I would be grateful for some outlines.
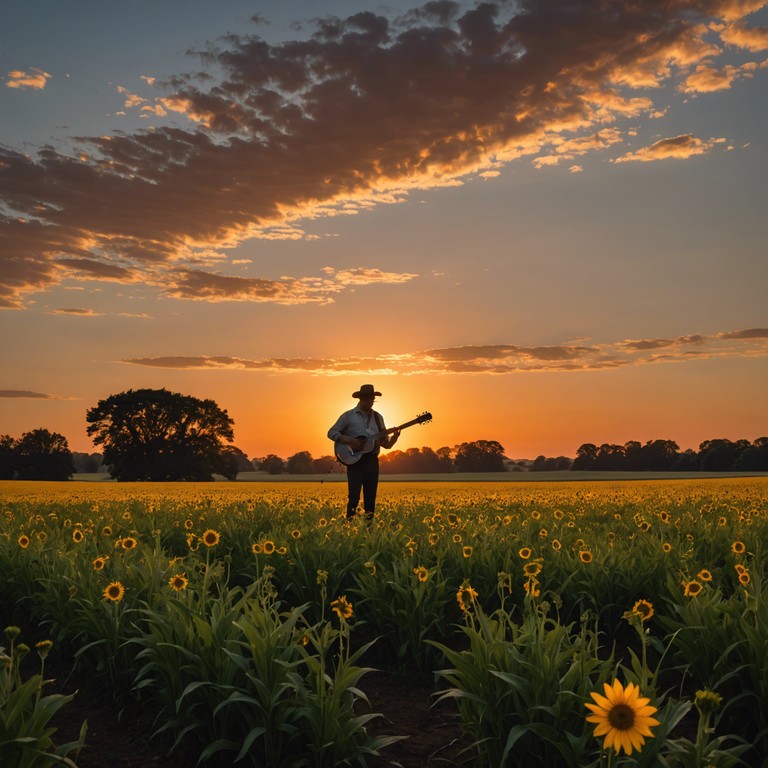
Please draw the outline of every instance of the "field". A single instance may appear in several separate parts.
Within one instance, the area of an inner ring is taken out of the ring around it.
[[[421,765],[454,762],[480,766],[733,766],[768,766],[768,565],[768,478],[744,478],[582,482],[524,482],[383,482],[374,524],[343,520],[344,484],[285,482],[156,485],[94,482],[0,484],[3,524],[0,534],[0,617],[11,630],[0,640],[7,659],[0,673],[0,715],[6,731],[0,747],[1,765],[52,765],[64,753],[77,763],[77,748],[41,734],[75,703],[44,688],[42,664],[54,664],[88,686],[87,696],[144,722],[158,749],[183,765],[301,766],[385,765],[399,757],[398,733],[387,733],[365,695],[377,675],[432,689],[439,707],[454,714],[456,727]],[[21,643],[33,647],[21,665]]]

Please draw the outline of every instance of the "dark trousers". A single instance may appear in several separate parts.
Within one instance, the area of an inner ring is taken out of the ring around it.
[[[353,518],[356,514],[362,489],[365,515],[368,520],[372,519],[374,514],[376,497],[379,475],[379,466],[378,455],[371,453],[366,453],[354,464],[347,466],[348,494],[348,502],[346,514],[348,519]]]

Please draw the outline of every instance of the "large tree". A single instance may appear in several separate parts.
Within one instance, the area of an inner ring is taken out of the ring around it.
[[[235,479],[237,463],[223,441],[233,441],[233,420],[212,399],[203,400],[162,389],[139,389],[112,395],[87,411],[88,435],[93,437],[94,444],[103,446],[104,461],[112,477],[122,481],[142,480],[155,481],[193,480],[198,481],[212,480],[214,472]]]
[[[472,442],[462,443],[455,448],[454,464],[457,472],[506,472],[507,468],[504,460],[504,448],[499,442],[492,440],[477,440]]]
[[[17,479],[24,480],[66,480],[70,479],[75,470],[71,452],[66,439],[63,435],[41,428],[23,434],[21,438],[14,447],[16,474]]]

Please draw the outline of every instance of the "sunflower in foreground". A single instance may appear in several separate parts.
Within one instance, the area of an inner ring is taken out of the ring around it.
[[[426,567],[422,566],[419,566],[413,569],[413,573],[417,576],[419,582],[427,582],[429,575],[429,573]]]
[[[465,580],[460,587],[456,594],[457,601],[461,610],[467,612],[478,596],[478,592],[473,588],[467,580]]]
[[[220,540],[220,533],[212,529],[207,529],[203,534],[201,538],[202,542],[208,547],[212,547],[217,545]]]
[[[125,589],[123,585],[120,581],[116,581],[109,583],[102,593],[105,599],[116,603],[122,600],[125,593]]]
[[[652,618],[655,612],[652,603],[645,599],[641,599],[636,601],[631,612],[640,618],[642,623]]]
[[[187,588],[189,582],[184,573],[178,573],[169,578],[169,585],[173,590],[177,592],[182,591]]]
[[[585,706],[593,712],[585,719],[596,725],[594,732],[595,737],[605,736],[604,748],[613,748],[619,755],[622,749],[630,756],[633,750],[640,751],[645,742],[645,737],[653,738],[651,727],[661,724],[652,716],[658,709],[649,705],[650,698],[640,697],[639,687],[630,682],[625,689],[617,679],[612,684],[604,683],[605,697],[595,692],[590,694],[595,703],[586,702]]]
[[[703,587],[701,583],[696,580],[691,580],[683,583],[684,591],[684,597],[695,597],[702,591]]]
[[[346,596],[342,596],[331,602],[331,609],[338,615],[339,619],[348,620],[353,614],[353,608],[351,603],[347,600]]]

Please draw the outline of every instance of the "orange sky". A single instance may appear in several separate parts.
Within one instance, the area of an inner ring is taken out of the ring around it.
[[[499,439],[511,458],[574,454],[580,444],[670,438],[686,450],[709,438],[752,439],[768,434],[768,319],[764,302],[768,275],[765,242],[768,14],[765,1],[625,4],[610,19],[589,2],[426,5],[410,1],[384,12],[375,1],[332,0],[325,22],[313,21],[315,5],[302,1],[254,17],[251,3],[235,0],[223,8],[167,0],[152,31],[145,15],[106,6],[71,28],[72,7],[51,6],[42,16],[20,5],[9,12],[0,108],[6,119],[0,153],[0,315],[4,359],[0,377],[0,432],[16,436],[40,426],[63,433],[74,450],[90,450],[84,415],[98,400],[131,388],[158,387],[214,400],[235,419],[235,443],[249,455],[331,452],[325,432],[363,382],[385,392],[378,405],[390,426],[432,411],[434,422],[405,432],[397,448],[450,446],[473,439]]]

